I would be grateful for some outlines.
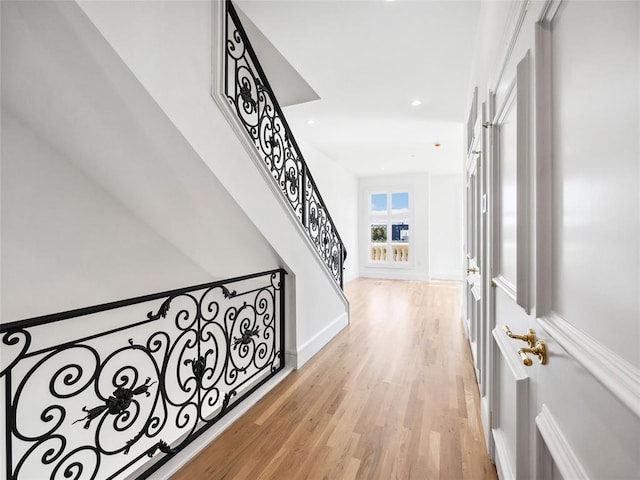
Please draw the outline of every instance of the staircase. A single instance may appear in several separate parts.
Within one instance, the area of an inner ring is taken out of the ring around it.
[[[348,323],[348,303],[341,289],[346,250],[317,187],[255,58],[246,58],[255,70],[256,87],[248,95],[241,82],[224,96],[216,90],[212,99],[212,70],[215,78],[222,72],[211,60],[211,47],[222,33],[215,22],[233,20],[224,2],[2,2],[3,76],[2,274],[3,373],[15,380],[5,387],[10,405],[24,398],[15,390],[24,378],[36,378],[32,354],[48,357],[52,341],[68,354],[76,350],[89,354],[88,365],[111,357],[100,339],[108,332],[112,350],[163,362],[150,336],[129,334],[128,314],[118,317],[92,310],[101,321],[77,321],[72,328],[59,328],[49,321],[53,312],[73,312],[87,305],[110,306],[116,298],[136,298],[150,291],[173,291],[177,286],[198,283],[202,285],[254,271],[285,271],[286,297],[279,300],[278,315],[284,315],[279,331],[276,369],[302,366]],[[64,429],[93,429],[116,418],[126,421],[128,408],[149,393],[159,399],[165,393],[143,375],[111,376],[105,384],[88,374],[89,367],[73,366],[57,375],[62,384],[61,402],[78,386],[77,404],[65,414]],[[145,456],[171,455],[175,440],[155,435],[138,444],[137,432],[155,433],[155,423],[124,432],[116,450],[124,455],[125,443],[131,442],[125,470],[109,470],[114,479],[132,471]],[[10,440],[37,446],[27,455],[41,465],[46,442],[59,442],[62,437],[48,435],[59,420],[27,413],[29,437]],[[234,109],[245,102],[276,113],[264,118],[271,135],[253,137]],[[195,385],[208,356],[190,344],[190,356],[177,362]],[[251,327],[225,336],[238,351],[265,331]],[[80,466],[57,445],[58,462],[44,465],[73,476]],[[131,316],[150,328],[152,318],[163,319],[160,304]],[[24,455],[17,453],[14,461],[3,470],[3,478],[13,478]],[[227,391],[229,403],[214,403],[221,414],[240,398]],[[80,448],[75,454],[96,457],[89,449]],[[38,324],[38,335],[21,333]],[[120,411],[109,401],[125,400]],[[81,361],[59,356],[75,365]],[[100,466],[111,469],[111,459]],[[97,387],[100,399],[91,398]],[[3,452],[9,447],[3,435]],[[41,320],[24,323],[21,318]]]

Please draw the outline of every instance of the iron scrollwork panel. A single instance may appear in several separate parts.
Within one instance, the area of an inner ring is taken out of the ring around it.
[[[98,479],[122,478],[134,472],[138,478],[145,478],[175,453],[215,423],[240,401],[272,376],[284,366],[283,271],[274,271],[260,276],[245,277],[231,285],[218,283],[175,292],[162,299],[124,305],[87,315],[64,318],[51,325],[31,321],[2,325],[2,370],[4,415],[7,420],[4,463],[7,479],[49,478]],[[99,331],[104,320],[111,325],[107,331]],[[48,337],[60,339],[54,345],[47,345]],[[142,308],[149,309],[144,319],[139,317]],[[85,336],[74,338],[75,332],[88,332]]]
[[[235,20],[228,15],[227,20],[226,68],[226,84],[225,93],[240,122],[249,136],[268,170],[290,205],[299,221],[302,221],[302,162],[297,148],[293,143],[291,133],[286,123],[275,98],[271,92],[266,81],[260,74],[260,69],[251,53],[249,42]]]
[[[231,108],[256,149],[265,167],[272,177],[315,246],[319,255],[335,280],[341,287],[343,280],[343,263],[346,257],[346,251],[301,153],[264,73],[230,1],[226,1],[225,85],[224,93]]]
[[[329,216],[328,212],[317,191],[313,184],[312,179],[308,177],[306,180],[305,190],[308,224],[308,230],[309,236],[319,255],[322,259],[337,282],[340,283],[342,278],[342,273],[343,247],[334,225]]]

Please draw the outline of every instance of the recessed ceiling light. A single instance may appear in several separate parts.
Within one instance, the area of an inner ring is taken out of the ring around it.
[[[380,167],[380,170],[383,171],[385,170],[385,167]]]
[[[411,102],[412,107],[413,106],[417,106],[421,105],[422,102],[419,100],[417,99]]]
[[[315,123],[315,121],[311,119],[306,122],[310,125],[316,124]]]

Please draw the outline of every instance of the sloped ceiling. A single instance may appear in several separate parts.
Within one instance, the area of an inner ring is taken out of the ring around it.
[[[450,173],[461,172],[463,163],[463,127],[471,97],[469,82],[480,2],[474,1],[419,1],[399,0],[329,1],[235,0],[237,5],[319,96],[319,100],[288,106],[284,111],[296,137],[309,143],[326,155],[360,176],[415,172]],[[411,106],[413,100],[421,100],[421,105]]]

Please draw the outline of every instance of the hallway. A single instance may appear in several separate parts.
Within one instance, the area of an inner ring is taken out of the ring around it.
[[[461,288],[458,282],[418,282],[359,278],[348,283],[345,290],[350,302],[351,324],[300,370],[290,375],[171,479],[175,480],[230,479],[419,479],[496,479],[495,470],[487,458],[478,412],[478,393],[468,345],[462,332],[460,317]]]

